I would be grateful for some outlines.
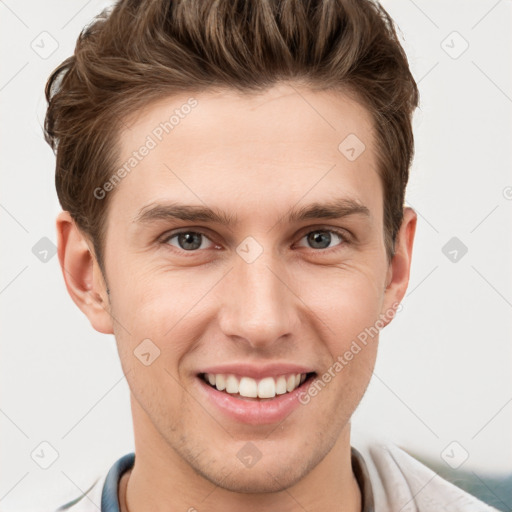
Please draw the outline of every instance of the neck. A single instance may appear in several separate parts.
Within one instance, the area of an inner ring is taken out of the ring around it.
[[[163,439],[146,416],[144,422],[136,421],[134,417],[136,457],[133,469],[121,479],[119,490],[120,508],[121,512],[141,512],[145,510],[160,512],[171,510],[182,510],[186,511],[205,510],[212,512],[233,512],[242,510],[249,512],[256,512],[262,509],[272,511],[291,512],[307,510],[313,512],[336,509],[345,512],[359,512],[361,508],[361,494],[351,466],[350,425],[346,426],[328,454],[321,460],[300,480],[291,486],[274,492],[258,493],[235,492],[214,484],[196,471]]]

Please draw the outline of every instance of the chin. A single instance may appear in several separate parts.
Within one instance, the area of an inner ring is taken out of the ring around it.
[[[268,446],[260,459],[251,467],[244,467],[234,452],[232,460],[228,449],[217,454],[211,459],[197,457],[193,462],[189,460],[196,472],[216,486],[231,492],[247,494],[260,494],[280,492],[293,486],[304,478],[321,462],[329,448],[328,446],[319,445],[315,451],[312,445],[307,442],[298,446],[289,446],[287,450],[285,442],[277,449]]]
[[[233,468],[224,478],[217,474],[205,474],[204,476],[214,484],[228,491],[246,494],[259,494],[279,492],[284,490],[292,486],[300,480],[304,475],[298,471],[290,472],[289,468],[280,463],[273,465],[271,469],[264,465],[258,468],[254,467],[249,469],[245,468],[241,470],[238,468]]]

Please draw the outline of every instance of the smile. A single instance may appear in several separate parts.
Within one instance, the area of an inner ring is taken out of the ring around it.
[[[264,399],[273,399],[277,395],[281,395],[292,392],[305,382],[310,374],[306,373],[294,373],[283,375],[276,377],[266,377],[258,380],[247,376],[243,376],[239,377],[232,374],[222,374],[204,373],[199,375],[207,383],[219,391],[227,393],[231,395],[237,395],[241,398]]]
[[[283,421],[295,410],[301,407],[300,395],[305,392],[316,376],[317,372],[307,372],[305,368],[286,368],[279,364],[280,367],[254,369],[254,367],[238,367],[211,369],[196,374],[197,389],[201,400],[205,400],[205,407],[212,407],[228,420],[250,425],[265,425],[278,423]]]

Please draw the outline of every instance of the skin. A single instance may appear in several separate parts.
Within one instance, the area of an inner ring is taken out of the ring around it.
[[[363,330],[389,314],[403,298],[408,283],[416,221],[415,211],[406,207],[392,260],[387,259],[383,229],[383,192],[376,164],[372,117],[354,98],[338,91],[313,91],[297,84],[280,84],[258,95],[240,95],[233,91],[203,92],[194,96],[199,104],[116,187],[110,198],[105,251],[105,276],[110,292],[109,297],[90,242],[78,229],[66,211],[57,216],[59,258],[69,294],[97,331],[114,335],[130,390],[137,463],[120,484],[122,510],[187,510],[230,511],[361,510],[361,497],[350,464],[350,418],[369,384],[376,357],[379,336],[371,340],[308,404],[299,406],[279,424],[248,426],[227,418],[199,392],[197,373],[201,367],[229,362],[290,362],[309,366],[321,376]],[[239,224],[229,227],[214,223],[164,220],[145,225],[133,222],[142,206],[167,200],[212,207],[237,216]],[[131,118],[120,139],[122,162],[143,143],[148,134],[191,96],[183,95],[159,100]],[[294,208],[342,197],[366,206],[370,215],[355,214],[338,219],[307,220],[292,224],[282,219]],[[349,133],[355,133],[367,148],[355,161],[349,161],[337,148]],[[178,229],[202,233],[201,248],[187,251],[176,237],[164,240],[162,236]],[[149,366],[144,366],[132,351],[147,337],[158,346],[161,355]],[[262,254],[249,265],[235,250],[250,235],[264,248]],[[262,454],[258,463],[247,469],[236,455],[250,440]],[[328,229],[345,229],[345,239],[331,233],[320,249],[305,235]]]

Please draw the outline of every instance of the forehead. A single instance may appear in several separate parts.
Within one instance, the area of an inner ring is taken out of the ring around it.
[[[127,172],[116,186],[111,207],[122,212],[124,217],[134,219],[140,208],[147,204],[169,199],[189,203],[222,206],[224,210],[236,209],[239,214],[275,210],[277,204],[292,205],[303,199],[311,202],[324,199],[331,194],[336,197],[343,195],[377,208],[381,203],[380,181],[377,173],[374,144],[373,125],[370,113],[356,101],[343,93],[332,91],[314,91],[296,86],[282,84],[259,94],[241,94],[231,90],[176,95],[158,100],[126,120],[127,128],[121,133],[119,167],[123,166]]]

